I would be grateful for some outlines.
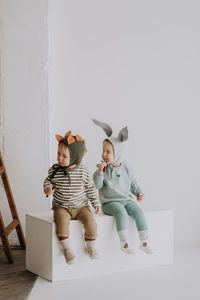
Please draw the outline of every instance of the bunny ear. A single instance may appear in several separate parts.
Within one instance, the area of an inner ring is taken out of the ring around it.
[[[55,135],[56,138],[59,143],[63,138],[63,136],[59,135]]]
[[[111,127],[107,124],[96,120],[97,119],[92,119],[92,120],[94,123],[95,124],[103,129],[107,136],[110,137],[112,135],[112,131]]]
[[[118,135],[118,139],[123,142],[124,140],[125,142],[128,138],[128,128],[127,127],[123,127],[125,128],[121,129]]]

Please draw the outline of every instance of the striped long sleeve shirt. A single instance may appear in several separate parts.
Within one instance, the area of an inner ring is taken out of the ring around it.
[[[81,164],[77,165],[75,168],[66,170],[69,174],[65,175],[63,169],[59,169],[51,180],[51,176],[55,169],[55,166],[59,167],[59,165],[57,164],[49,168],[48,175],[44,181],[43,188],[44,186],[44,191],[49,187],[54,187],[54,192],[53,196],[52,209],[59,207],[63,207],[67,209],[80,208],[85,206],[89,206],[89,201],[93,207],[101,206],[100,205],[98,194],[95,185],[87,167]]]

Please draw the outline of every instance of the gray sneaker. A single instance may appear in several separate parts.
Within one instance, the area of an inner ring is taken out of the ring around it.
[[[65,257],[66,263],[69,264],[73,264],[75,261],[75,256],[72,250],[70,249],[64,249],[63,253]]]

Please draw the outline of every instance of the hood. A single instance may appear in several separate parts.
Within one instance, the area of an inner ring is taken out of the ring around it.
[[[85,140],[77,134],[74,136],[71,135],[71,131],[68,131],[65,135],[64,137],[60,135],[56,135],[56,138],[59,143],[63,143],[68,147],[70,154],[70,163],[68,167],[69,167],[75,164],[75,165],[80,164],[84,155],[87,151],[85,143]]]
[[[101,122],[94,119],[92,119],[92,120],[95,124],[103,129],[107,136],[106,139],[110,141],[112,143],[114,150],[114,160],[113,164],[115,164],[120,163],[124,161],[123,154],[124,156],[124,149],[126,145],[125,141],[129,140],[128,139],[128,128],[126,127],[122,128],[119,132],[117,136],[113,136],[112,134],[113,132],[110,126],[106,123]]]

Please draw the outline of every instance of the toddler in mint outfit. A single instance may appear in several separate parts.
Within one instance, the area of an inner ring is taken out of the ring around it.
[[[128,215],[135,220],[140,239],[141,240],[140,249],[147,253],[153,253],[148,240],[148,232],[147,225],[143,211],[134,198],[137,197],[137,201],[143,201],[143,193],[141,189],[138,185],[129,166],[123,162],[123,151],[125,142],[128,138],[128,131],[127,127],[123,128],[119,133],[117,137],[111,137],[112,133],[111,127],[107,124],[93,119],[94,123],[102,128],[108,137],[103,142],[102,162],[98,166],[98,170],[94,173],[93,177],[96,187],[99,191],[99,195],[102,206],[102,211],[108,215],[114,216],[117,230],[121,244],[121,249],[127,253],[136,253],[137,251],[128,238],[127,233],[127,227]]]

